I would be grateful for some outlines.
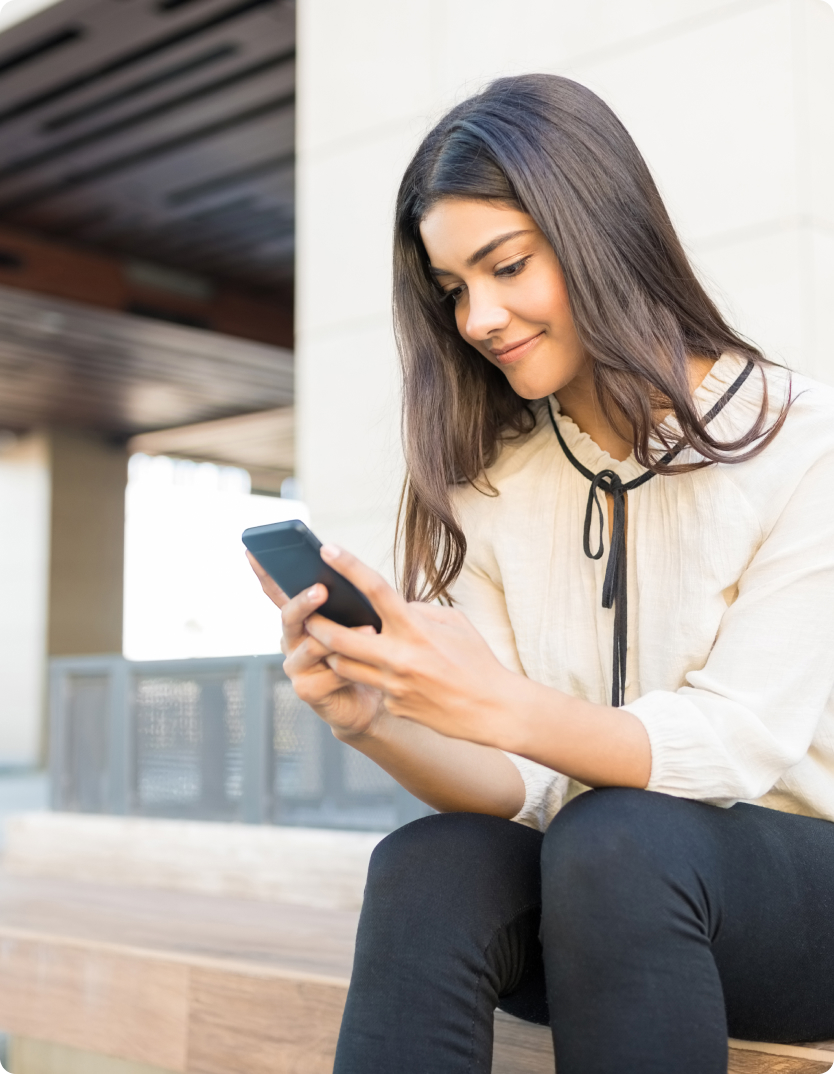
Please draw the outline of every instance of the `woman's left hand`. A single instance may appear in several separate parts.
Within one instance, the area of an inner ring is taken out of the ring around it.
[[[336,673],[345,679],[381,690],[388,712],[423,724],[444,735],[502,748],[513,721],[512,700],[516,675],[503,667],[463,613],[435,605],[405,601],[382,577],[351,554],[328,544],[321,549],[322,559],[365,593],[383,622],[383,633],[374,635],[359,633],[319,616],[307,623],[308,632],[334,653],[325,660]]]

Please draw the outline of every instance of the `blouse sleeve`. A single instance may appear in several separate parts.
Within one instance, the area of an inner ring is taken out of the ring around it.
[[[809,751],[820,718],[834,690],[834,495],[834,454],[819,460],[806,472],[739,581],[737,599],[724,614],[714,646],[703,668],[686,675],[686,685],[676,691],[653,691],[626,706],[646,727],[652,750],[651,790],[725,806],[762,797]]]
[[[500,662],[510,670],[524,674],[506,604],[497,564],[493,564],[491,571],[477,563],[479,548],[470,547],[462,570],[450,592],[455,606],[464,613],[483,636]],[[568,786],[568,778],[549,768],[514,754],[503,751],[519,770],[525,785],[525,801],[519,813],[511,819],[527,826],[544,831],[561,806]]]

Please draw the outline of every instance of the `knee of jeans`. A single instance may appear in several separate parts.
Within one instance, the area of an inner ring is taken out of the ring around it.
[[[575,799],[557,815],[545,836],[542,853],[542,881],[544,898],[556,899],[563,907],[599,907],[608,899],[618,903],[632,894],[650,902],[649,896],[653,885],[665,885],[673,873],[681,847],[680,811],[675,799],[641,790],[622,788],[607,788],[586,793]]]
[[[400,892],[411,901],[422,893],[453,890],[473,874],[482,873],[490,861],[501,863],[500,842],[515,835],[518,826],[491,816],[463,813],[447,813],[425,817],[403,826],[384,838],[375,848],[370,858],[366,895],[384,892],[390,896]],[[525,830],[517,833],[521,838],[535,834]]]

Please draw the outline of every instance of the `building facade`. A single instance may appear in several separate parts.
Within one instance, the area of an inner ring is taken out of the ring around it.
[[[593,88],[618,112],[646,157],[687,248],[710,290],[736,325],[775,359],[834,383],[834,10],[822,0],[572,0],[438,0],[422,5],[365,0],[346,6],[334,0],[307,0],[299,5],[298,161],[297,168],[298,237],[296,329],[298,463],[301,485],[317,529],[379,565],[389,562],[402,467],[399,451],[398,369],[390,325],[390,256],[392,209],[399,178],[421,136],[445,109],[498,75],[539,70],[569,76]]]

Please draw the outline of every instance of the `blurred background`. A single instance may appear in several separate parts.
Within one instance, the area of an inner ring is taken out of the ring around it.
[[[0,6],[0,723],[0,768],[11,777],[36,774],[21,794],[48,794],[44,774],[51,757],[53,805],[85,801],[85,809],[141,810],[140,660],[157,662],[145,677],[161,681],[159,661],[233,658],[276,653],[279,624],[242,559],[239,535],[244,526],[296,516],[390,573],[393,522],[402,471],[398,439],[398,373],[389,320],[391,209],[399,177],[418,139],[443,110],[496,75],[537,69],[567,74],[596,89],[622,116],[650,163],[692,258],[731,319],[775,358],[824,379],[834,377],[834,9],[823,0],[525,1],[510,9],[494,2],[429,4],[272,0],[8,0]],[[245,780],[230,741],[245,731],[225,712],[226,780],[242,796]],[[163,763],[175,767],[201,736],[196,724]],[[195,768],[170,804],[181,813],[201,780]],[[273,777],[280,756],[256,777],[281,795]],[[183,707],[172,678],[163,704]],[[117,727],[112,691],[120,692],[123,727]],[[150,723],[175,719],[146,706]],[[386,781],[367,770],[376,795]],[[298,708],[282,741],[292,742]],[[196,669],[181,681],[193,692]],[[228,670],[206,663],[207,676]]]
[[[574,77],[600,93],[619,113],[649,162],[681,235],[708,287],[736,325],[776,360],[834,384],[834,8],[824,0],[435,0],[421,4],[373,0],[6,0],[0,4],[0,816],[50,809],[57,817],[143,819],[163,838],[165,820],[242,830],[242,824],[380,833],[425,811],[370,762],[338,744],[292,694],[277,655],[279,620],[242,558],[242,528],[297,516],[390,574],[394,515],[401,481],[397,361],[390,327],[390,231],[396,184],[419,138],[445,109],[499,74],[544,70]],[[26,836],[44,859],[82,830],[28,827]],[[80,849],[75,871],[100,876]],[[20,835],[8,861],[28,854]]]

